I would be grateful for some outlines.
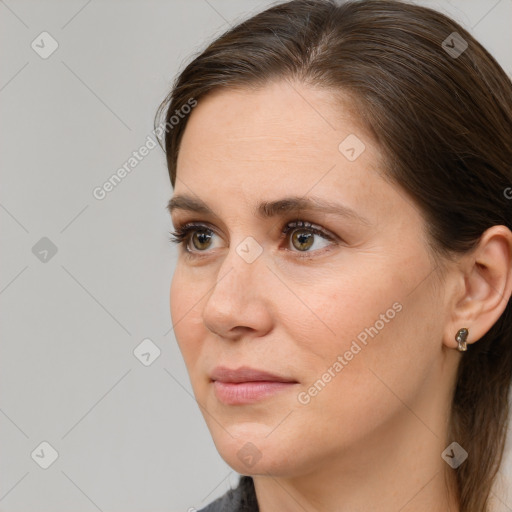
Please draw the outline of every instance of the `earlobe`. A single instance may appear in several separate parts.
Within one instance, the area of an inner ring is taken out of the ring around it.
[[[451,315],[452,319],[446,327],[447,331],[445,336],[446,344],[461,351],[472,350],[467,346],[481,339],[498,320],[504,311],[510,299],[512,292],[512,233],[507,227],[499,225],[490,227],[481,237],[478,246],[460,260],[459,270],[463,275],[464,284],[462,294],[458,296]]]

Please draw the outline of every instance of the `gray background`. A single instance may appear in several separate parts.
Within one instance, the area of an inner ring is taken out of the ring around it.
[[[101,185],[145,142],[152,129],[153,115],[176,73],[190,57],[229,25],[269,5],[269,1],[202,0],[148,1],[52,1],[0,0],[0,46],[2,69],[0,81],[1,157],[2,182],[0,205],[3,256],[0,271],[0,291],[2,331],[0,381],[0,510],[25,512],[104,511],[178,512],[205,505],[234,485],[237,476],[218,455],[191,392],[189,381],[171,327],[168,292],[177,252],[167,240],[172,225],[164,207],[172,193],[161,149],[157,145],[103,201],[93,198],[92,189]],[[512,0],[472,1],[420,2],[448,13],[470,30],[492,53],[510,75],[512,71]],[[162,351],[148,367],[135,357],[133,350],[147,337]],[[47,30],[60,46],[45,60],[31,46],[32,40],[49,50],[49,39],[42,43],[38,35]],[[47,441],[59,454],[47,470],[39,466],[52,455],[42,442]],[[512,498],[500,494],[500,510],[512,510]],[[58,252],[43,253],[49,243],[49,239]],[[510,458],[503,472],[512,473]]]

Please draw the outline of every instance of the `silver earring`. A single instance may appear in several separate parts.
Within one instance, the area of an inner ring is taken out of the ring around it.
[[[462,352],[467,350],[467,344],[466,342],[469,332],[467,328],[460,328],[455,336],[455,338],[458,343],[458,350]]]

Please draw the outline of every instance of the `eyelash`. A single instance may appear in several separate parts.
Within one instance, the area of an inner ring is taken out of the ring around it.
[[[195,222],[191,222],[183,225],[177,225],[174,232],[170,232],[169,242],[179,244],[187,244],[193,232],[201,230],[215,232],[205,224]],[[286,237],[289,233],[295,229],[300,228],[304,230],[320,236],[336,244],[335,238],[318,226],[311,224],[310,222],[297,219],[286,224],[281,231],[281,239]],[[298,258],[311,258],[311,254],[317,251],[289,251],[296,253]],[[188,257],[199,258],[206,255],[201,254],[197,254],[197,251],[191,251],[185,245],[185,253]],[[199,253],[204,252],[208,251],[199,251]]]

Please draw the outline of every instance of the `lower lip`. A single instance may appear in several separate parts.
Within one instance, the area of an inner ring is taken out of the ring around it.
[[[239,405],[253,403],[275,394],[281,391],[289,389],[297,383],[291,382],[261,381],[244,382],[240,383],[213,381],[215,393],[218,399],[222,402],[228,405]]]

